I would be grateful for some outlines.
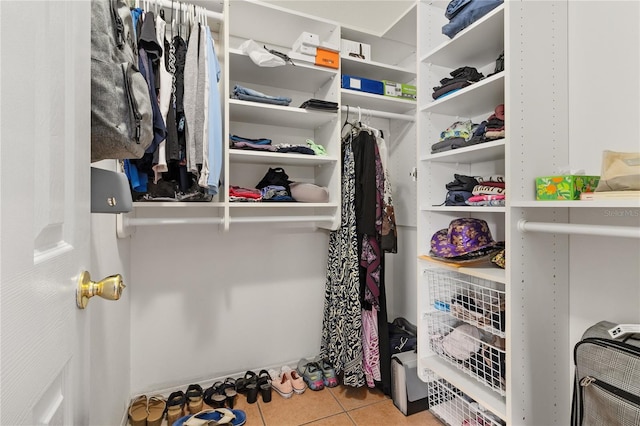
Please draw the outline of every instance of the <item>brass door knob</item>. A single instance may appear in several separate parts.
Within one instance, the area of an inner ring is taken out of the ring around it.
[[[78,308],[83,309],[86,307],[90,298],[96,295],[104,299],[111,300],[118,300],[120,297],[125,287],[120,274],[113,275],[105,278],[97,282],[91,281],[90,275],[87,271],[83,271],[80,275],[78,282],[76,301]]]

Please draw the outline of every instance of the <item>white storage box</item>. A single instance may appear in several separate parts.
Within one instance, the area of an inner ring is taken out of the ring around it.
[[[315,55],[308,55],[301,53],[293,51],[289,51],[287,54],[292,60],[296,61],[300,61],[307,62],[312,64],[316,64],[315,63],[316,58]]]
[[[303,53],[300,49],[301,46],[313,47],[314,48],[320,45],[319,35],[307,32],[302,32],[296,41],[293,43],[292,50]]]
[[[354,41],[343,39],[341,39],[341,56],[346,57],[350,57],[359,59],[367,61],[371,61],[371,45]]]
[[[301,44],[297,46],[297,49],[293,49],[293,51],[306,55],[314,56],[315,57],[317,53],[317,49],[318,48],[309,46],[302,44]]]

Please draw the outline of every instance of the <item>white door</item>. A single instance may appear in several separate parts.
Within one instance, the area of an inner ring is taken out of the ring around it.
[[[87,425],[89,405],[87,391],[89,384],[87,311],[77,309],[75,299],[77,276],[84,270],[90,270],[90,3],[86,1],[1,1],[0,6],[0,102],[1,262],[0,266],[1,336],[1,425]]]

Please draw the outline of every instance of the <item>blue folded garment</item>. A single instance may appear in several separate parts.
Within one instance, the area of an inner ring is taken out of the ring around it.
[[[291,103],[292,99],[287,97],[277,96],[273,96],[267,95],[252,89],[244,87],[240,85],[235,85],[232,97],[238,99],[266,103],[288,106]]]
[[[452,17],[449,23],[444,25],[441,32],[451,38],[453,38],[456,34],[476,21],[498,6],[503,3],[503,0],[472,0],[468,3],[458,0],[453,0],[449,3],[452,8],[451,14],[448,6],[446,14],[450,14]]]

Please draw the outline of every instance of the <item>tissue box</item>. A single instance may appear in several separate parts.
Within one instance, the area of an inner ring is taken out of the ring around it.
[[[412,100],[416,100],[417,94],[416,86],[385,80],[382,80],[384,87],[384,95],[386,96],[397,97]]]
[[[361,91],[364,92],[382,95],[384,92],[384,85],[382,81],[378,81],[354,76],[348,75],[342,75],[342,88]]]
[[[391,361],[391,390],[393,403],[404,415],[408,416],[417,412],[423,411],[429,409],[428,396],[428,389],[427,384],[421,381],[417,375],[417,357],[416,352],[403,352],[393,355]]]
[[[580,199],[580,194],[584,192],[593,192],[599,183],[600,176],[572,175],[561,175],[557,176],[548,176],[536,178],[536,200],[576,200]]]

